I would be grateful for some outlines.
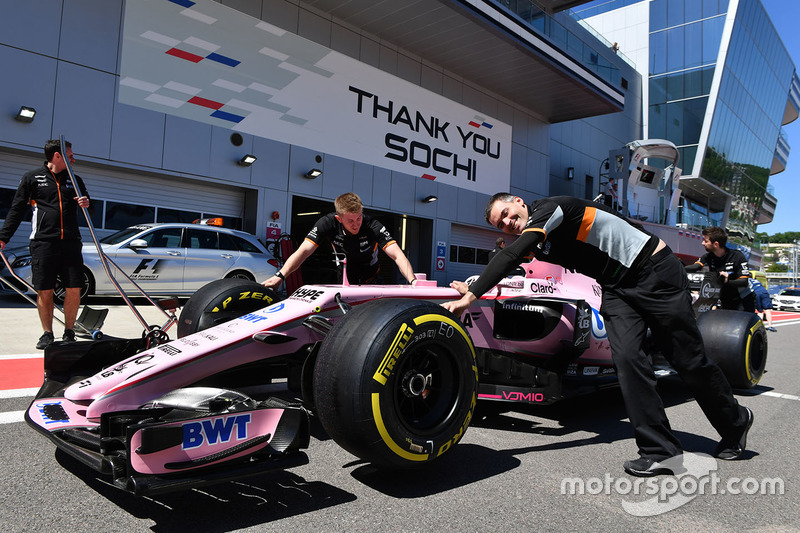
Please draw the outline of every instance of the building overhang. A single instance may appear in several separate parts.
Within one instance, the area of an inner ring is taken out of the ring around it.
[[[352,28],[374,35],[386,43],[418,56],[429,62],[530,110],[544,120],[554,123],[618,112],[624,110],[624,93],[552,44],[520,18],[497,3],[487,0],[318,0],[304,0],[300,2],[312,11],[339,21]],[[543,1],[544,7],[559,10],[583,2]]]
[[[733,197],[731,194],[703,178],[690,176],[682,176],[679,182],[679,186],[685,198],[698,203],[708,206],[710,212],[717,213],[725,213]]]

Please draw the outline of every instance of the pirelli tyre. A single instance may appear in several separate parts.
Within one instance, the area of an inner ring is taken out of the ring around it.
[[[754,387],[760,380],[765,370],[767,358],[767,334],[764,326],[757,314],[730,310],[715,310],[700,314],[698,318],[698,326],[702,335],[707,355],[719,365],[733,388],[746,389]]]
[[[478,376],[473,343],[462,325],[454,316],[439,305],[415,300],[388,299],[373,301],[355,308],[336,323],[323,342],[316,360],[313,376],[315,411],[323,427],[332,439],[351,453],[381,468],[409,468],[433,461],[453,448],[463,436],[470,422],[476,405]]]
[[[182,309],[178,323],[177,334],[179,338],[233,319],[248,313],[268,306],[281,299],[275,292],[254,281],[236,278],[229,278],[212,281],[201,288],[193,294]]]

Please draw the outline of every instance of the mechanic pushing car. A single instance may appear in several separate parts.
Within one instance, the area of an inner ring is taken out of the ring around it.
[[[702,244],[707,253],[701,257],[694,263],[685,267],[687,272],[696,272],[707,266],[713,272],[718,273],[723,284],[719,293],[722,309],[739,310],[750,312],[756,312],[755,295],[749,284],[750,272],[747,259],[741,251],[727,247],[727,231],[720,227],[707,227],[702,230],[703,239]]]
[[[532,252],[536,259],[560,265],[596,279],[603,289],[601,310],[607,330],[614,364],[640,455],[638,459],[624,461],[624,470],[632,475],[643,477],[675,473],[673,465],[679,463],[683,448],[671,429],[657,387],[652,363],[641,349],[649,326],[664,356],[688,386],[705,414],[722,438],[715,452],[717,458],[727,460],[738,459],[744,451],[748,432],[753,422],[753,412],[738,403],[722,370],[707,357],[692,308],[687,276],[681,263],[663,241],[603,205],[572,197],[558,196],[536,200],[529,206],[520,198],[507,193],[497,193],[490,199],[485,212],[486,221],[504,232],[521,236],[493,259],[479,278],[469,286],[458,281],[450,285],[464,295],[460,300],[441,304],[458,316],[520,263],[526,254]]]
[[[359,196],[351,191],[337,197],[334,203],[336,212],[327,214],[317,221],[300,246],[286,261],[282,268],[262,283],[266,287],[275,288],[300,266],[323,242],[328,241],[332,244],[336,252],[344,253],[347,261],[347,277],[350,284],[368,284],[373,282],[379,273],[378,252],[379,245],[384,251],[397,265],[404,278],[412,285],[416,280],[412,267],[402,250],[383,225],[377,220],[363,213],[363,205]]]
[[[74,325],[80,302],[80,291],[83,284],[82,270],[83,266],[81,238],[78,223],[78,207],[86,208],[91,204],[81,177],[75,176],[78,186],[84,195],[79,197],[70,179],[65,158],[74,163],[71,143],[65,141],[63,148],[59,139],[46,141],[44,148],[46,160],[44,165],[23,175],[0,233],[0,251],[4,248],[22,221],[29,205],[33,207],[32,229],[30,240],[32,283],[37,293],[37,308],[43,332],[35,348],[44,349],[54,341],[53,326],[54,301],[53,293],[58,275],[65,289],[63,341],[75,341]]]

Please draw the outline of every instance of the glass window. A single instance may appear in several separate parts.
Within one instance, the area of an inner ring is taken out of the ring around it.
[[[691,146],[687,146],[679,149],[681,157],[679,165],[683,170],[683,174],[690,174],[693,169],[698,146],[696,144]]]
[[[254,253],[264,253],[253,244],[245,239],[237,236],[231,236],[235,242],[239,250],[243,252]],[[219,235],[222,237],[223,233]]]
[[[687,0],[685,3],[685,18],[686,22],[691,22],[699,20],[703,18],[702,11],[702,2],[697,0]]]
[[[152,223],[155,219],[155,207],[149,206],[124,204],[107,200],[106,205],[104,229],[122,229],[133,225],[145,223]]]
[[[651,31],[656,31],[667,27],[667,0],[653,0],[650,4],[650,27]]]
[[[718,6],[718,0],[700,0],[702,4],[702,17],[705,18],[711,17],[716,15],[720,13]]]
[[[684,34],[685,38],[685,44],[684,48],[685,52],[685,67],[688,68],[699,67],[702,63],[702,25],[698,23],[686,25]]]
[[[681,73],[668,76],[667,83],[667,101],[679,100],[684,98],[684,75]]]
[[[490,250],[482,249],[476,249],[476,264],[483,265],[488,264],[489,260],[489,256]]]
[[[158,248],[179,248],[181,243],[182,228],[165,228],[163,229],[156,229],[139,237],[147,242],[149,248],[157,247]]]
[[[716,17],[702,22],[703,27],[702,32],[703,41],[702,48],[702,56],[704,64],[716,62],[719,49],[721,42],[722,33],[725,17]]]
[[[695,70],[687,71],[684,75],[684,94],[686,98],[690,98],[702,95],[702,70],[698,69],[693,69]]]
[[[667,3],[667,27],[672,27],[684,23],[684,0],[669,0]],[[697,0],[688,0],[692,2]]]
[[[649,109],[649,138],[666,138],[666,114],[665,110],[666,106],[664,103],[659,105],[652,105]]]
[[[665,76],[655,78],[651,78],[649,86],[649,100],[650,104],[658,104],[666,102],[667,98],[667,77]]]
[[[703,120],[708,98],[704,97],[684,101],[684,125],[683,140],[682,144],[696,144],[699,142],[700,134],[702,128]]]
[[[224,233],[219,233],[218,237],[219,241],[219,250],[230,250],[234,251],[238,250],[237,245],[232,236]]]
[[[184,247],[194,249],[218,249],[217,238],[217,232],[210,230],[206,230],[191,228],[186,230],[186,234],[184,242]]]
[[[667,105],[667,119],[666,138],[678,145],[684,144],[683,138],[684,108],[683,102],[673,102],[668,104]]]
[[[650,75],[662,74],[667,72],[667,48],[666,31],[650,34]]]
[[[157,222],[166,222],[189,223],[201,218],[201,213],[199,212],[186,211],[161,207],[159,207],[157,211]]]
[[[104,201],[100,200],[90,199],[90,205],[88,209],[93,228],[102,228],[103,222]],[[80,227],[88,227],[87,221],[83,213],[78,213],[78,223]]]
[[[458,257],[457,261],[460,263],[467,263],[474,264],[475,262],[476,251],[475,248],[458,246]]]
[[[708,67],[703,69],[702,74],[702,94],[710,94],[714,73],[714,67]]]
[[[684,69],[684,26],[667,30],[667,71],[674,71]]]

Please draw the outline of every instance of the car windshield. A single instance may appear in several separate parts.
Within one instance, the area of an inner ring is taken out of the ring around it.
[[[149,229],[149,227],[139,226],[135,226],[124,229],[100,239],[100,243],[107,244],[117,244],[146,229]]]
[[[800,297],[800,289],[785,289],[781,291],[780,295],[783,296],[791,296]]]

